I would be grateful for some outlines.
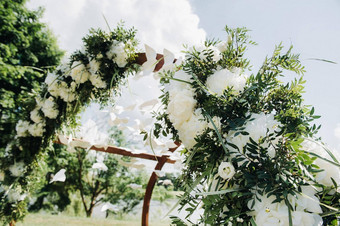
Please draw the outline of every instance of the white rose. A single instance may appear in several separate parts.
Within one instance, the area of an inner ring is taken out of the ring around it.
[[[235,173],[235,169],[233,165],[229,162],[222,162],[219,167],[218,170],[218,175],[222,178],[226,180],[227,180],[231,179],[234,175]]]
[[[89,80],[90,74],[87,70],[85,66],[80,62],[78,61],[73,62],[71,69],[72,68],[70,75],[74,81],[78,84],[84,83],[85,82]]]
[[[189,120],[192,115],[197,102],[194,98],[193,96],[193,92],[190,90],[183,90],[173,94],[173,95],[170,99],[169,103],[167,107],[167,113],[169,114],[169,118],[172,123],[173,123],[175,127],[179,127],[182,123],[188,120]]]
[[[243,90],[246,84],[247,79],[246,75],[235,73],[232,72],[227,69],[223,69],[217,71],[213,74],[209,76],[206,82],[207,88],[218,95],[222,95],[225,89],[232,88],[234,92],[234,94],[237,94]]]
[[[29,126],[29,122],[27,121],[19,120],[16,125],[16,130],[18,138],[19,137],[25,137],[29,134],[27,133]]]

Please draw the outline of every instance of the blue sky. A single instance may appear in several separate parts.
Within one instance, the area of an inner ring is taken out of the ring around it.
[[[57,36],[60,46],[70,53],[81,47],[81,39],[91,27],[107,28],[102,15],[104,14],[111,26],[115,26],[120,20],[124,20],[127,26],[135,26],[138,30],[138,37],[142,44],[146,43],[161,53],[164,47],[175,52],[181,51],[182,44],[196,44],[207,38],[214,38],[225,39],[224,26],[237,27],[246,27],[251,30],[250,35],[259,45],[250,48],[247,55],[254,67],[253,72],[260,66],[266,56],[271,54],[275,46],[281,42],[287,47],[293,44],[295,53],[300,53],[302,64],[306,66],[307,71],[304,77],[307,81],[304,97],[306,104],[315,106],[316,114],[323,116],[316,122],[323,125],[319,133],[325,142],[340,150],[340,58],[340,1],[336,0],[284,0],[214,0],[210,1],[198,0],[174,0],[170,1],[148,0],[53,0],[32,0],[27,4],[31,9],[43,5],[46,9],[43,19]],[[339,64],[332,64],[313,60],[309,58],[321,58],[337,62]],[[293,79],[294,75],[288,74],[286,81]]]
[[[283,1],[279,0],[216,0],[212,1],[192,0],[193,11],[197,14],[200,20],[199,26],[205,30],[208,38],[215,38],[224,39],[226,34],[222,31],[225,25],[232,27],[246,27],[251,30],[250,35],[259,45],[250,48],[248,55],[254,67],[254,73],[263,61],[265,56],[271,54],[275,45],[281,42],[287,47],[294,45],[293,52],[302,54],[300,58],[303,64],[306,68],[306,72],[303,78],[307,81],[304,95],[305,103],[315,106],[316,114],[323,116],[315,122],[322,125],[320,132],[323,140],[339,150],[340,144],[340,136],[336,137],[334,132],[340,121],[340,94],[339,90],[340,80],[340,44],[339,40],[340,34],[340,1],[336,0],[326,0],[322,1],[310,0],[287,0]],[[311,58],[321,58],[337,62],[339,64],[333,64],[312,60],[308,60]],[[293,79],[293,75],[288,75],[287,80]]]

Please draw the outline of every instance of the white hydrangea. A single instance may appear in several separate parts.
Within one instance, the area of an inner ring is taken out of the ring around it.
[[[16,130],[18,138],[19,137],[24,137],[28,136],[28,133],[27,132],[29,128],[30,123],[28,121],[20,120],[19,120],[16,125]]]
[[[322,159],[318,158],[314,161],[314,164],[320,167],[323,171],[317,173],[315,178],[318,183],[328,186],[333,186],[333,181],[332,183],[331,177],[339,186],[340,184],[340,171],[338,167]],[[321,144],[318,143],[310,140],[305,139],[302,143],[302,150],[316,154],[331,161],[334,161],[324,149]],[[333,152],[333,155],[338,159],[336,160],[340,160],[340,159],[336,152]]]
[[[30,118],[33,122],[37,123],[41,123],[43,121],[43,117],[39,114],[40,108],[41,107],[36,107],[35,109],[30,112]]]
[[[125,50],[125,44],[122,42],[114,41],[110,49],[106,54],[108,58],[113,60],[118,66],[119,67],[125,67],[126,63],[127,65],[127,60],[128,56]]]
[[[21,162],[17,162],[10,166],[9,169],[9,170],[13,176],[17,177],[21,176],[25,168],[25,166],[24,162],[20,161]]]
[[[70,75],[74,81],[78,84],[84,83],[85,82],[89,80],[91,74],[87,71],[86,67],[79,61],[74,61],[71,67],[72,69]]]
[[[53,97],[50,97],[41,102],[42,105],[41,105],[43,113],[45,114],[45,116],[51,119],[55,119],[58,115],[59,113],[58,106],[55,102]]]
[[[97,74],[93,74],[90,78],[90,80],[93,86],[95,86],[97,88],[105,88],[107,86],[106,82],[101,79],[101,77]]]
[[[42,136],[45,131],[45,123],[41,123],[43,122],[39,123],[35,123],[30,125],[28,130],[31,135],[37,137],[42,137]]]
[[[247,76],[243,74],[240,73],[240,70],[235,70],[235,72],[233,72],[227,69],[223,69],[217,71],[213,74],[208,77],[206,83],[207,88],[218,95],[222,95],[224,91],[225,90],[231,87],[234,92],[234,94],[238,94],[243,91],[247,81]]]
[[[202,133],[208,126],[208,124],[201,113],[200,109],[198,109],[190,116],[189,120],[185,121],[181,124],[179,126],[175,127],[178,131],[178,134],[180,139],[186,148],[191,148],[196,144],[195,137]]]

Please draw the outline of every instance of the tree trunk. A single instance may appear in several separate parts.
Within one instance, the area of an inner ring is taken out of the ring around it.
[[[93,206],[91,206],[86,212],[86,217],[90,218],[92,215],[93,210]]]

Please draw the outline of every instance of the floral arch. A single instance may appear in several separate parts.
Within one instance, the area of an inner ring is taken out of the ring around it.
[[[277,46],[272,56],[267,58],[258,72],[249,76],[250,62],[244,56],[247,46],[255,43],[249,40],[246,28],[231,29],[226,26],[227,41],[207,41],[201,46],[195,46],[187,49],[185,57],[174,64],[174,57],[170,54],[164,54],[164,66],[158,76],[164,93],[160,98],[162,105],[161,110],[155,114],[156,122],[152,133],[154,137],[166,136],[185,145],[180,152],[184,157],[184,168],[180,179],[184,192],[179,201],[180,210],[185,208],[188,214],[185,219],[172,217],[173,223],[177,225],[191,224],[226,225],[334,225],[338,224],[340,192],[340,183],[339,158],[316,137],[318,127],[310,123],[319,116],[314,116],[314,109],[303,105],[302,94],[304,81],[301,76],[286,84],[279,80],[286,69],[301,75],[305,71],[299,61],[298,55],[292,54],[291,49],[282,54],[283,45]],[[99,30],[91,30],[90,34],[84,38],[84,49],[73,54],[67,64],[59,66],[55,71],[48,74],[40,92],[36,94],[23,110],[22,119],[16,125],[17,136],[7,145],[6,152],[1,156],[0,193],[1,197],[0,216],[6,222],[13,222],[23,217],[26,202],[33,170],[37,166],[39,154],[56,139],[56,132],[64,127],[76,127],[76,117],[81,110],[93,100],[107,105],[113,96],[119,94],[119,87],[127,76],[143,69],[156,66],[162,57],[148,48],[146,54],[138,54],[136,48],[135,29],[127,30],[119,26],[109,34]],[[194,222],[190,217],[196,211],[200,211],[200,218]]]

